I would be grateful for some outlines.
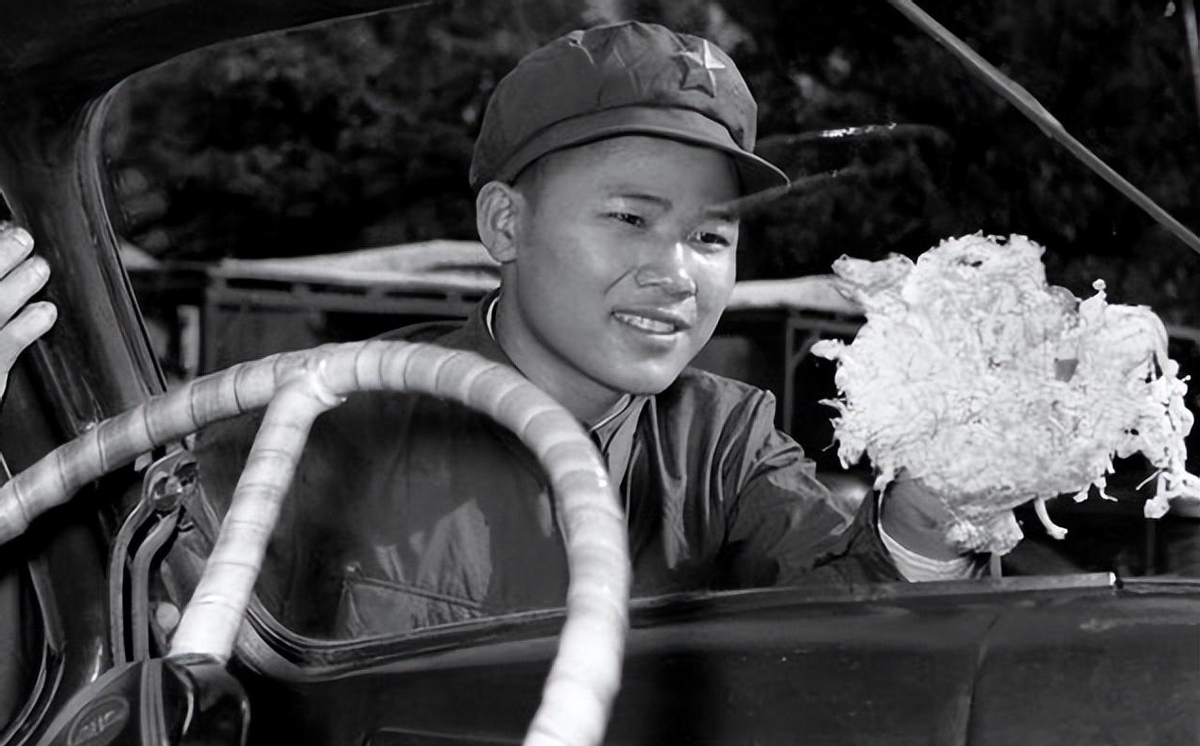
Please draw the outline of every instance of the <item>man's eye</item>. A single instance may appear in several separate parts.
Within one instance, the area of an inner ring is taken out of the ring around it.
[[[612,212],[607,215],[609,217],[635,227],[643,227],[646,221],[640,216],[632,213],[624,212]]]
[[[709,231],[698,231],[694,236],[693,240],[700,245],[716,249],[728,248],[731,244],[730,240],[725,236],[721,234]]]

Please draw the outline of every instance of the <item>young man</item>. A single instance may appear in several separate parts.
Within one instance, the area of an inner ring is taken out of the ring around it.
[[[515,367],[585,423],[607,463],[628,517],[635,595],[807,582],[937,577],[970,573],[974,560],[955,557],[936,529],[938,502],[908,484],[887,502],[881,535],[873,498],[860,507],[841,504],[822,487],[798,445],[774,429],[774,399],[765,391],[686,367],[711,335],[734,287],[738,221],[717,208],[735,198],[788,181],[778,169],[754,155],[756,104],[730,57],[709,42],[644,23],[625,23],[572,33],[530,54],[499,85],[487,110],[471,168],[480,238],[501,265],[501,289],[485,299],[463,327],[427,326],[392,335],[476,352]],[[371,395],[355,397],[316,424],[259,590],[269,609],[298,632],[342,637],[378,634],[515,610],[561,606],[568,573],[553,507],[535,463],[508,432],[460,407],[417,397]],[[212,499],[227,500],[254,430],[243,425],[204,437],[200,457],[203,481]]]

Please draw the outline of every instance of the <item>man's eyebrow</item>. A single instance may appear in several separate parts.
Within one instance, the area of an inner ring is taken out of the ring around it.
[[[736,212],[725,209],[725,203],[719,203],[701,209],[699,213],[699,219],[706,221],[714,221],[735,224],[740,222],[741,216]]]
[[[738,221],[744,214],[753,212],[774,197],[768,197],[764,199],[762,195],[756,194],[737,198],[705,207],[702,212],[703,216],[708,219],[732,221]]]
[[[639,201],[650,202],[665,208],[670,208],[672,205],[672,201],[659,195],[642,192],[635,189],[631,189],[622,187],[617,187],[606,190],[605,196],[609,198],[618,198]]]

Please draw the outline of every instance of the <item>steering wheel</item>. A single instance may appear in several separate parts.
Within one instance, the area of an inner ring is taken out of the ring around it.
[[[110,419],[58,448],[0,488],[0,544],[21,535],[37,515],[68,501],[80,487],[157,446],[173,442],[214,421],[266,406],[267,410],[201,578],[175,632],[167,658],[203,657],[225,663],[229,660],[285,496],[314,419],[353,392],[382,390],[438,395],[485,413],[518,435],[545,469],[564,527],[569,574],[565,621],[557,653],[524,744],[581,746],[600,743],[620,680],[631,574],[624,518],[600,456],[575,419],[551,398],[513,370],[469,352],[447,350],[432,345],[389,341],[368,341],[280,354],[211,374]]]

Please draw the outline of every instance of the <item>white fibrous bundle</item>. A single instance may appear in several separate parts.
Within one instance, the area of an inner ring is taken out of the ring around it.
[[[842,464],[855,463],[866,453],[877,470],[876,489],[883,489],[903,472],[940,497],[953,517],[947,536],[963,550],[1006,553],[1022,538],[1011,509],[1031,499],[1052,536],[1065,534],[1046,515],[1044,500],[1069,492],[1082,501],[1094,486],[1103,498],[1114,458],[1142,453],[1156,469],[1156,494],[1144,505],[1147,517],[1163,516],[1172,497],[1200,497],[1200,480],[1185,471],[1185,438],[1194,420],[1183,402],[1187,386],[1167,352],[1168,337],[1162,322],[1149,308],[1106,303],[1103,281],[1095,282],[1096,293],[1082,302],[1065,289],[1047,285],[1040,246],[1018,234],[1005,239],[978,234],[946,240],[914,261],[898,256],[877,263],[843,257],[833,265],[840,290],[863,307],[867,320],[851,344],[826,339],[813,347],[814,354],[838,361],[835,427]]]

